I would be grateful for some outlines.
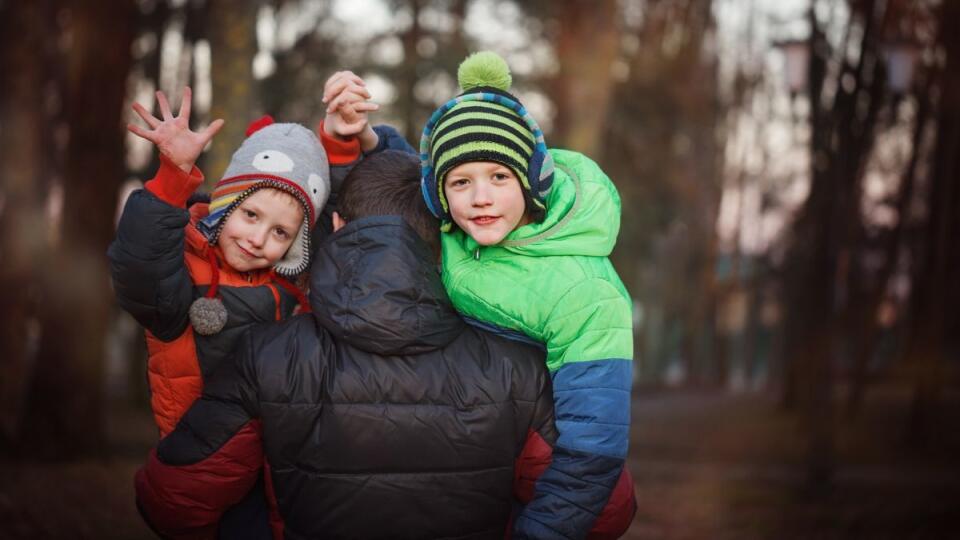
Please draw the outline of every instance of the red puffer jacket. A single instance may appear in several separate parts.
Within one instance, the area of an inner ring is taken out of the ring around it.
[[[240,273],[225,263],[219,249],[210,245],[195,225],[206,213],[207,204],[196,204],[185,210],[186,200],[204,179],[196,166],[189,175],[162,157],[157,175],[143,189],[133,193],[126,203],[115,240],[108,251],[117,299],[121,306],[134,316],[146,331],[149,356],[148,369],[152,408],[161,437],[172,431],[183,414],[201,394],[204,379],[229,357],[238,337],[253,323],[282,320],[293,313],[298,301],[289,282],[267,270]],[[206,337],[193,332],[188,315],[191,302],[207,293],[214,276],[214,264],[217,268],[218,290],[228,314],[227,324],[220,332]]]

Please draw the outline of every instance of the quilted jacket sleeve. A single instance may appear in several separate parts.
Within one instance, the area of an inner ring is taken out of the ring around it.
[[[173,431],[161,441],[135,476],[137,504],[147,523],[163,538],[214,538],[222,515],[230,507],[241,501],[258,479],[263,463],[259,411],[249,334],[237,345],[237,363],[226,363],[208,380],[201,398],[195,402]]]
[[[589,279],[571,288],[557,304],[548,320],[545,337],[548,348],[548,364],[553,380],[553,393],[558,436],[550,465],[537,481],[532,500],[523,509],[514,524],[514,538],[563,539],[585,538],[621,480],[627,451],[628,440],[632,353],[632,316],[628,302],[613,285],[603,279]],[[632,486],[622,494],[632,500]]]
[[[364,154],[368,155],[387,150],[395,150],[405,152],[414,155],[418,154],[413,148],[394,127],[384,124],[374,126],[373,130],[378,134],[378,145],[372,150]]]
[[[188,310],[193,298],[193,286],[184,261],[185,228],[189,222],[189,215],[185,207],[188,198],[204,179],[197,168],[187,174],[161,156],[161,165],[155,177],[147,183],[145,189],[136,191],[128,199],[119,222],[116,237],[107,252],[116,296],[121,307],[127,311],[147,330],[161,340],[170,341],[182,334],[188,323]]]

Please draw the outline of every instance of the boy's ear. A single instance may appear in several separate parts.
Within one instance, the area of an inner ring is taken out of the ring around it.
[[[336,232],[348,223],[340,216],[338,212],[334,211],[332,214],[332,218],[333,232]]]

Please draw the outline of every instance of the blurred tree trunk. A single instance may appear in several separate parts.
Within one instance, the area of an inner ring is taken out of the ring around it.
[[[687,330],[684,334],[689,343],[684,347],[691,351],[692,382],[716,386],[725,384],[728,366],[723,355],[714,356],[716,349],[724,345],[717,340],[716,326],[718,294],[716,275],[717,236],[716,225],[722,193],[723,154],[718,143],[718,120],[726,113],[719,107],[718,60],[711,50],[711,37],[715,31],[711,2],[687,2],[681,21],[687,25],[687,41],[677,54],[673,68],[680,73],[670,73],[677,78],[680,110],[678,128],[670,140],[671,149],[678,161],[672,179],[682,219],[689,229],[692,243],[691,256],[685,276],[689,277],[686,299]]]
[[[139,62],[142,66],[143,76],[153,83],[155,89],[160,89],[163,36],[173,14],[168,2],[160,1],[148,6],[151,10],[140,15],[138,22],[138,34],[152,35],[154,40],[154,47],[143,56]],[[159,109],[155,101],[152,108],[153,114],[159,117]]]
[[[420,67],[421,59],[418,50],[418,45],[424,34],[420,24],[420,15],[425,2],[421,0],[409,0],[403,3],[409,10],[411,22],[409,27],[399,35],[403,48],[403,59],[399,75],[398,101],[403,127],[404,138],[416,145],[419,141],[422,125],[417,121],[418,103],[415,92],[416,83],[420,78]]]
[[[558,11],[559,29],[557,36],[556,53],[559,60],[559,74],[552,86],[557,113],[554,129],[555,144],[573,149],[596,159],[601,148],[614,84],[611,68],[619,50],[620,28],[618,24],[616,0],[572,0],[552,5],[551,9]]]
[[[465,33],[465,24],[468,5],[470,0],[453,0],[451,5],[450,12],[453,17],[453,27],[450,34],[449,51],[457,57],[465,58],[469,51],[467,40]],[[419,132],[417,135],[419,139]]]
[[[70,47],[66,54],[66,86],[63,96],[70,138],[64,161],[64,198],[61,239],[40,267],[39,276],[43,284],[40,302],[41,339],[36,362],[36,374],[29,394],[24,425],[23,447],[36,457],[61,458],[98,452],[104,444],[103,371],[106,332],[112,298],[104,253],[113,235],[116,194],[124,174],[124,149],[122,111],[131,61],[130,51],[135,19],[135,5],[119,0],[90,0],[75,3],[69,13]]]
[[[253,77],[252,62],[258,50],[256,38],[256,19],[260,3],[255,1],[234,2],[227,0],[209,0],[208,12],[208,32],[211,50],[212,103],[211,108],[211,119],[223,118],[225,125],[213,140],[205,162],[206,166],[205,174],[208,187],[218,181],[226,169],[233,153],[244,140],[247,125],[261,115],[255,90],[257,86]]]
[[[0,79],[0,235],[0,254],[4,262],[0,265],[0,309],[3,313],[0,325],[0,447],[10,449],[19,429],[22,405],[29,376],[30,356],[28,349],[31,322],[36,316],[35,296],[37,287],[34,269],[45,249],[49,226],[44,204],[49,188],[45,167],[54,149],[49,145],[50,123],[45,111],[44,96],[51,80],[49,60],[57,44],[51,37],[57,35],[54,21],[55,11],[52,2],[41,0],[34,2],[16,2],[0,3],[0,72],[8,74]]]
[[[924,446],[936,442],[942,430],[951,428],[938,421],[943,381],[945,357],[958,340],[951,332],[956,330],[956,315],[950,316],[960,301],[960,286],[956,283],[960,271],[960,145],[960,34],[960,3],[946,2],[941,5],[939,37],[945,56],[937,119],[936,145],[934,150],[931,179],[928,195],[928,218],[924,233],[919,267],[914,280],[915,300],[907,355],[917,375],[909,419],[908,433],[913,444]]]
[[[759,267],[746,286],[748,293],[747,315],[743,345],[743,374],[749,390],[755,388],[759,362],[761,333],[764,329],[762,322],[762,313],[766,300],[766,283],[769,278],[766,274],[767,270],[763,267]],[[769,374],[769,353],[767,359],[767,371]]]
[[[808,482],[819,488],[831,480],[833,471],[832,388],[829,357],[833,354],[830,314],[833,310],[834,295],[835,255],[831,234],[837,224],[831,223],[836,213],[832,179],[826,174],[830,171],[813,159],[810,194],[793,229],[787,269],[786,312],[784,344],[787,366],[784,399],[785,405],[794,406],[797,400],[803,408],[804,430],[808,437]],[[818,104],[826,72],[826,58],[820,54],[811,54],[809,97],[811,104]],[[819,156],[829,141],[823,119],[824,113],[811,107],[811,156]],[[813,26],[810,42],[811,50],[817,50],[823,44],[812,8],[810,16]]]
[[[846,50],[832,51],[813,9],[808,12],[812,30],[808,94],[811,105],[811,191],[792,229],[786,267],[786,318],[784,342],[788,372],[784,387],[784,405],[800,405],[808,438],[807,487],[814,493],[824,493],[831,483],[834,465],[833,359],[840,330],[839,308],[846,300],[842,285],[846,281],[853,238],[860,225],[860,194],[864,165],[872,147],[877,115],[882,102],[883,76],[879,53],[877,30],[884,15],[876,10],[875,0],[861,2],[861,10],[850,23],[863,25],[856,65],[846,62]],[[827,66],[835,52],[840,55],[841,73],[834,83],[834,97],[828,105],[823,105],[827,76]],[[838,83],[845,78],[854,82],[846,87]]]
[[[140,13],[137,35],[153,35],[155,42],[153,49],[147,52],[138,62],[143,78],[150,82],[155,90],[160,90],[161,72],[162,44],[164,33],[171,16],[171,10],[168,2],[160,1],[149,6],[153,9],[146,13]],[[144,170],[138,171],[141,177],[145,180],[157,170],[160,164],[159,153],[154,151]],[[152,99],[152,114],[158,118],[161,117],[156,99]]]
[[[598,54],[592,42],[601,36],[582,35],[580,58],[597,71],[580,75],[611,81],[613,93],[602,121],[604,127],[593,136],[596,152],[619,190],[623,204],[620,242],[611,257],[627,288],[643,302],[646,313],[662,312],[681,327],[676,334],[688,384],[715,383],[720,379],[712,349],[717,308],[715,276],[716,244],[716,222],[721,192],[723,153],[719,145],[718,119],[725,115],[718,92],[713,2],[706,1],[633,2],[642,6],[643,17],[632,24],[617,10],[613,27],[628,25],[616,33],[630,33],[637,45],[621,49],[619,36],[613,44],[602,44]],[[599,90],[594,97],[568,105],[580,114],[594,115],[600,112],[594,101],[604,102]],[[623,57],[626,80],[616,81],[617,54]],[[563,131],[564,112],[558,109],[558,124]],[[655,364],[673,360],[665,358],[650,359]],[[560,54],[561,63],[575,51]],[[587,121],[585,134],[596,127]],[[606,57],[608,45],[613,47],[612,57]],[[616,3],[626,11],[628,2]],[[646,260],[652,261],[651,268],[644,268]],[[658,276],[656,283],[644,283]]]
[[[868,368],[876,350],[881,331],[877,318],[877,314],[899,261],[899,253],[904,244],[911,203],[913,203],[918,166],[926,152],[925,137],[926,129],[931,119],[931,94],[933,78],[929,74],[926,81],[916,95],[918,104],[911,139],[911,155],[900,181],[896,198],[897,224],[882,237],[883,264],[874,277],[866,275],[861,264],[860,271],[852,271],[847,287],[851,292],[850,310],[851,324],[850,336],[853,341],[853,362],[846,408],[847,415],[856,415],[862,407],[869,377]],[[866,233],[861,227],[861,237],[858,243],[861,251],[853,260],[863,261],[866,256]]]

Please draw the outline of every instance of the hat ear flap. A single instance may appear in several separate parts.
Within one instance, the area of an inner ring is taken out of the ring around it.
[[[442,220],[446,217],[442,211],[442,205],[439,199],[438,186],[431,170],[422,176],[421,181],[421,192],[428,209],[434,217]]]
[[[554,163],[552,157],[543,145],[538,144],[531,158],[528,170],[528,178],[531,184],[531,190],[536,197],[544,202],[552,187],[554,175]]]
[[[425,202],[431,214],[441,221],[448,220],[449,217],[443,208],[435,175],[430,151],[431,139],[434,128],[443,115],[452,105],[448,102],[433,113],[425,126],[421,136],[420,145],[420,155],[422,176],[421,181],[421,192]]]

